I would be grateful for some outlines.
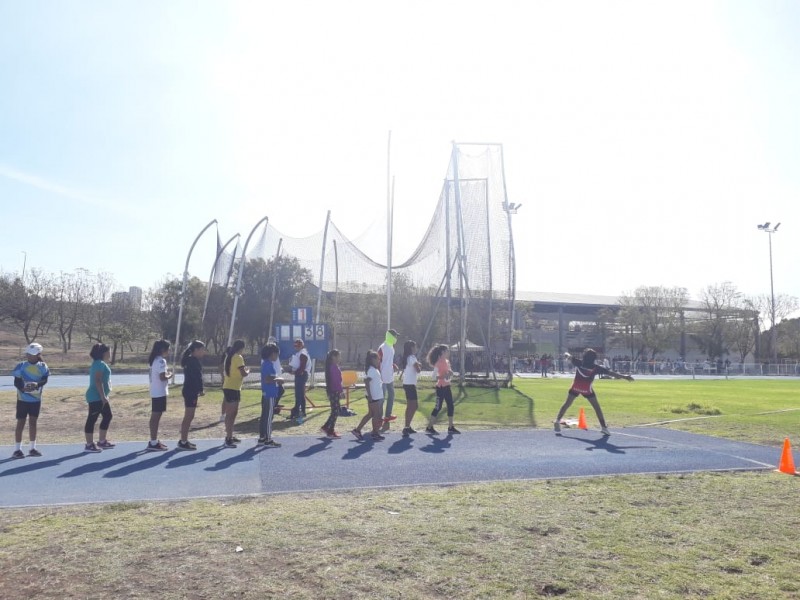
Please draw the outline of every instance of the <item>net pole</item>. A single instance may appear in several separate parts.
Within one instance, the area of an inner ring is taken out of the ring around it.
[[[465,363],[467,312],[465,292],[466,282],[465,280],[466,276],[464,265],[463,215],[462,211],[460,187],[458,168],[458,149],[456,143],[453,141],[453,173],[454,191],[456,207],[456,220],[459,263],[460,303],[461,321],[459,351],[459,380],[462,388],[465,382]]]
[[[316,310],[315,323],[319,324],[321,320],[321,307],[323,287],[323,283],[327,238],[331,215],[331,211],[328,209],[323,235],[320,270],[317,305]],[[310,385],[313,389],[315,381],[315,359],[311,359],[311,380]]]
[[[201,322],[204,323],[207,312],[211,289],[212,289],[218,263],[227,246],[241,235],[237,233],[228,240],[221,248],[218,253],[212,266],[209,278],[209,282],[207,290]]]
[[[335,276],[334,307],[332,342],[333,347],[336,348],[336,338],[338,326],[338,302],[339,280],[338,246],[337,242],[334,238],[333,243],[334,254]]]
[[[242,278],[247,259],[247,249],[252,236],[262,223],[266,226],[268,222],[268,217],[263,217],[253,228],[246,239],[241,258],[239,271],[237,275],[237,282],[234,297],[234,301],[230,325],[227,343],[227,346],[231,346],[233,339],[234,328],[237,312],[239,297],[241,293]]]
[[[493,305],[493,284],[492,259],[491,225],[489,199],[488,179],[485,184],[484,191],[486,214],[487,242],[489,283],[488,310],[487,321],[486,344],[487,378],[490,372],[496,385],[497,379],[495,370],[491,360],[491,341]]]
[[[391,326],[391,307],[392,285],[392,263],[393,205],[394,179],[391,175],[391,131],[389,131],[387,145],[387,327],[387,331]]]
[[[513,344],[514,319],[516,284],[516,270],[515,253],[512,224],[512,210],[508,200],[504,168],[503,146],[500,144],[500,162],[504,201],[503,205],[507,214],[509,233],[509,289],[510,293],[509,306],[509,322],[510,326],[509,339],[508,384],[510,386],[513,379],[513,362],[512,358]]]
[[[445,213],[445,234],[446,256],[446,266],[447,264],[445,285],[446,299],[445,317],[446,323],[446,342],[449,346],[451,342],[450,321],[450,310],[452,297],[451,292],[451,274],[452,270],[450,267],[451,247],[450,232],[450,204],[449,200],[450,194],[449,185],[450,187],[450,181],[446,179],[444,189]]]
[[[274,270],[273,284],[271,294],[270,311],[269,318],[268,339],[272,334],[275,300],[276,296],[278,274],[280,266],[279,262],[282,246],[283,238],[280,238],[279,240],[277,249],[273,266]]]
[[[213,225],[217,225],[218,221],[214,219],[202,229],[193,242],[188,253],[183,274],[182,288],[179,303],[179,307],[174,348],[173,357],[173,365],[176,364],[178,349],[180,342],[180,334],[188,279],[189,271],[189,263],[194,249],[197,243],[204,233]]]

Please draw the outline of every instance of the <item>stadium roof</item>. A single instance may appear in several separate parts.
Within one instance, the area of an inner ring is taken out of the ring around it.
[[[584,306],[607,307],[615,307],[620,305],[619,296],[615,296],[551,292],[539,292],[517,291],[516,296],[517,301],[538,303],[543,304]],[[703,305],[699,302],[694,300],[689,300],[685,308],[695,310],[702,309]]]

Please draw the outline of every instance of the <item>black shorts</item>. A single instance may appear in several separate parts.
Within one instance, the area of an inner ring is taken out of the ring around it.
[[[189,395],[183,394],[184,404],[186,408],[195,408],[197,407],[199,395],[197,394]]]
[[[28,416],[32,418],[38,418],[39,414],[40,414],[41,402],[25,402],[18,400],[16,407],[16,419],[23,420],[27,418]]]
[[[416,385],[410,385],[404,384],[403,387],[405,395],[407,401],[417,401],[418,399],[417,389]]]
[[[596,395],[593,390],[588,393],[584,392],[571,388],[568,393],[569,395],[576,396],[582,396],[587,399],[591,398],[596,399]]]
[[[227,403],[236,403],[240,402],[241,398],[241,390],[236,390],[223,388],[224,401]]]
[[[152,412],[157,413],[162,413],[166,411],[167,403],[167,396],[156,398],[152,398]]]

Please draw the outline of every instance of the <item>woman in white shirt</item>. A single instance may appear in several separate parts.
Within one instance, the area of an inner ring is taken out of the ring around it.
[[[421,368],[419,361],[416,357],[417,345],[413,340],[409,340],[404,343],[403,354],[399,365],[402,372],[402,383],[406,398],[405,426],[402,431],[403,437],[407,437],[411,434],[416,432],[411,425],[415,413],[418,407],[418,397],[416,385]]]

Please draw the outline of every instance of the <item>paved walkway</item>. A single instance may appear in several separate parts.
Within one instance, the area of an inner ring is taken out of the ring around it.
[[[470,431],[454,436],[417,434],[409,439],[392,432],[384,442],[357,442],[349,433],[339,441],[310,436],[288,436],[280,438],[282,448],[255,448],[255,439],[247,439],[236,449],[224,449],[220,440],[199,440],[197,451],[144,452],[144,442],[125,442],[99,454],[84,453],[82,445],[42,445],[43,458],[0,459],[0,506],[52,505],[93,502],[160,500],[237,495],[507,480],[544,479],[629,474],[729,470],[775,469],[780,450],[666,429],[634,428],[614,430],[612,437],[603,437],[597,431],[565,430],[561,437],[548,430],[514,430]],[[12,446],[0,446],[0,456],[11,456]]]

